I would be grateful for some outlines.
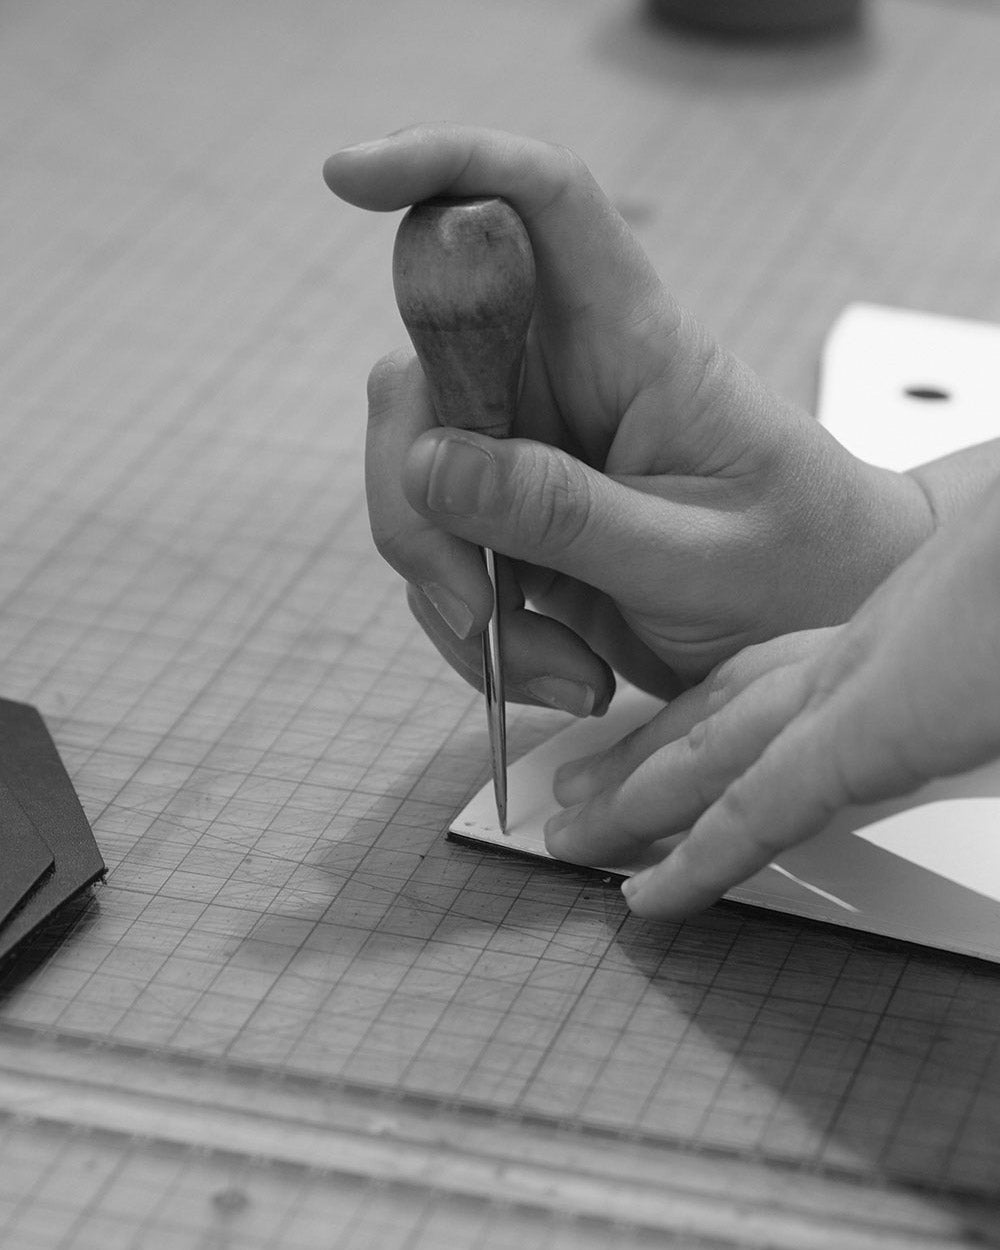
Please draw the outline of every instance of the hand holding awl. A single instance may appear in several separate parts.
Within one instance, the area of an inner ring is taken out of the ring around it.
[[[510,436],[517,398],[524,344],[534,299],[534,263],[526,228],[510,205],[498,197],[459,200],[435,199],[413,205],[403,220],[397,234],[393,260],[394,287],[398,306],[428,382],[438,423],[500,438]],[[506,826],[506,731],[501,647],[500,592],[494,555],[489,549],[484,554],[494,596],[492,617],[483,638],[483,670],[497,811],[501,830]]]

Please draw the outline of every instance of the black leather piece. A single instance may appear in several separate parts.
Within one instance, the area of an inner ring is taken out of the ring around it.
[[[105,874],[106,868],[74,788],[38,710],[26,704],[0,699],[0,780],[11,798],[5,809],[0,795],[0,876],[16,869],[21,874],[11,885],[9,893],[21,892],[14,910],[0,912],[0,961],[9,956],[20,943],[71,899]],[[39,852],[38,842],[48,849],[51,868],[36,874],[32,885],[25,885],[31,871],[40,864],[45,852]],[[19,810],[25,822],[19,823],[14,809]]]
[[[7,921],[27,899],[54,865],[54,857],[48,845],[39,835],[8,787],[0,781],[0,927]]]

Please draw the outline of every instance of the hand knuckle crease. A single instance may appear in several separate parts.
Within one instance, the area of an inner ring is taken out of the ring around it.
[[[578,543],[589,524],[591,505],[590,494],[584,480],[575,480],[562,463],[550,457],[542,459],[537,499],[539,535],[545,547],[565,552]]]

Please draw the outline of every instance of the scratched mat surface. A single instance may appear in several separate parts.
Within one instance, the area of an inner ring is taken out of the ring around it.
[[[466,116],[568,142],[585,154],[676,288],[736,349],[800,402],[811,403],[820,341],[839,309],[852,298],[1000,320],[1000,171],[992,144],[1000,121],[1000,14],[989,5],[887,0],[851,40],[776,52],[667,36],[631,5],[530,0],[510,6],[459,3],[171,5],[38,1],[4,6],[0,21],[4,308],[0,324],[0,695],[37,704],[51,728],[110,868],[106,885],[3,984],[0,1041],[86,1039],[164,1064],[197,1058],[206,1081],[233,1064],[267,1084],[293,1077],[314,1089],[389,1092],[724,1160],[749,1160],[928,1196],[937,1211],[1000,1199],[1000,976],[995,968],[728,908],[677,927],[637,923],[601,878],[506,860],[447,843],[442,830],[486,776],[482,709],[423,642],[368,537],[361,482],[364,377],[372,360],[401,342],[388,273],[394,222],[339,208],[320,185],[319,164],[333,147],[427,116]],[[189,1245],[187,1219],[219,1245],[244,1220],[240,1245],[312,1246],[332,1219],[342,1246],[587,1246],[586,1231],[517,1223],[377,1185],[359,1207],[357,1186],[290,1178],[268,1224],[249,1221],[240,1170],[258,1162],[193,1164],[169,1150],[65,1133],[69,1111],[19,1104],[12,1092],[0,1142],[0,1225],[17,1246]],[[512,746],[522,751],[562,721],[523,711],[512,716]],[[592,1244],[620,1244],[600,1225]]]

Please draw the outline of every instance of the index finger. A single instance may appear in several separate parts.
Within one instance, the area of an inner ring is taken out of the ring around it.
[[[543,300],[555,302],[561,317],[595,311],[612,326],[663,292],[657,275],[635,237],[579,157],[566,148],[489,129],[440,123],[413,126],[376,141],[345,148],[327,159],[323,173],[329,189],[348,202],[375,211],[393,211],[434,196],[498,195],[508,200],[522,217],[532,242]]]

